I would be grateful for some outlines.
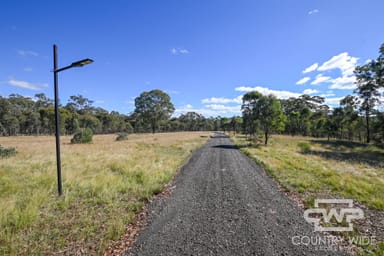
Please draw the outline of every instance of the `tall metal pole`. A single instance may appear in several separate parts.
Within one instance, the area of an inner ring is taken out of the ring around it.
[[[61,167],[60,146],[60,126],[59,107],[58,86],[58,74],[57,69],[58,71],[57,58],[57,47],[55,44],[53,47],[54,54],[53,52],[54,58],[54,71],[53,69],[54,77],[54,91],[55,113],[55,125],[56,145],[56,149],[57,169],[58,191],[59,196],[63,195],[62,194],[62,188]]]

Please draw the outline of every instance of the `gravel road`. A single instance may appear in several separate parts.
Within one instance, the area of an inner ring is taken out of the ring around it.
[[[147,226],[140,232],[135,243],[127,255],[266,255],[342,255],[341,251],[332,251],[317,245],[308,245],[308,238],[315,239],[315,244],[320,234],[313,232],[313,227],[304,220],[303,211],[279,189],[275,181],[260,167],[234,147],[229,138],[218,133],[204,146],[195,152],[189,161],[180,171],[173,185],[173,192],[171,196],[154,200],[149,206],[149,217]]]

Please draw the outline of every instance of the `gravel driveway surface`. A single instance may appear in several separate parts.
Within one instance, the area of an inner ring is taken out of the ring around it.
[[[307,245],[308,238],[319,237],[320,233],[313,233],[313,226],[304,221],[302,210],[279,189],[275,181],[260,167],[234,147],[229,138],[220,134],[216,134],[204,146],[195,152],[189,161],[180,171],[173,184],[173,192],[171,196],[154,200],[149,206],[149,212],[148,223],[139,234],[135,243],[127,255],[266,255],[344,255],[339,251],[332,251],[316,245]]]

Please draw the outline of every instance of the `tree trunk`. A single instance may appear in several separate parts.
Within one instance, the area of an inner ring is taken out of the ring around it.
[[[267,146],[268,140],[268,131],[265,131],[265,146]]]

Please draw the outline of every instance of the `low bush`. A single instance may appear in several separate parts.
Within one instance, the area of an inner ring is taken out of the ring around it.
[[[82,129],[82,130],[75,133],[73,138],[71,139],[71,143],[74,144],[80,144],[91,143],[93,138],[93,131],[90,129],[88,128],[84,128],[86,129]]]
[[[121,132],[123,133],[118,133],[116,139],[116,141],[121,141],[128,140],[128,133],[127,133]]]
[[[16,148],[10,147],[11,148],[6,148],[1,145],[0,146],[0,158],[5,158],[13,156],[17,154],[19,152],[17,152]]]
[[[300,142],[297,144],[300,149],[301,153],[307,154],[311,152],[311,147],[309,143],[307,142]]]

